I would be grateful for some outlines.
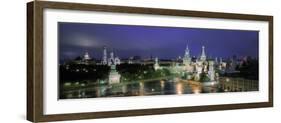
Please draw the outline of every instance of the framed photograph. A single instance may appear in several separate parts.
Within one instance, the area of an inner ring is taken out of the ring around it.
[[[38,1],[27,3],[27,119],[34,122],[42,122],[114,117],[178,113],[265,107],[273,107],[273,16],[224,13],[179,10],[147,8],[86,4]]]

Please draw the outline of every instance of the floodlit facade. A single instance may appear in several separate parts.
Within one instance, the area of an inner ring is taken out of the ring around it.
[[[163,67],[159,65],[159,62],[157,58],[155,59],[154,68],[156,70],[163,68],[169,69],[172,73],[178,73],[186,76],[187,79],[193,79],[196,81],[197,81],[201,80],[202,74],[205,74],[207,78],[208,77],[210,81],[215,81],[217,73],[216,75],[215,72],[214,68],[215,64],[215,61],[208,59],[207,58],[204,45],[203,47],[202,45],[201,56],[194,61],[193,61],[191,57],[190,52],[188,45],[186,47],[184,56],[182,60],[182,64],[176,63],[175,65],[167,67]]]
[[[103,49],[103,55],[102,64],[105,65],[111,66],[112,65],[117,65],[121,64],[121,60],[118,58],[120,57],[114,56],[114,52],[112,52],[114,51],[110,52],[109,57],[108,59],[107,53],[107,49],[105,46]]]
[[[116,71],[116,65],[111,65],[111,70],[109,74],[109,84],[121,83],[120,82],[121,75]]]
[[[84,60],[90,60],[91,59],[90,56],[88,52],[85,52],[83,59]]]

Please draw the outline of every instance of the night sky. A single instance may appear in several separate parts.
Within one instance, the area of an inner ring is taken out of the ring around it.
[[[122,59],[134,56],[141,56],[142,58],[157,57],[161,59],[174,59],[179,56],[183,57],[187,43],[189,47],[191,55],[196,57],[200,55],[202,46],[204,44],[207,56],[212,58],[219,57],[227,58],[235,55],[239,57],[242,56],[250,56],[256,58],[258,57],[258,31],[234,30],[208,29],[189,28],[167,27],[142,26],[122,25],[100,24],[73,23],[58,22],[59,48],[59,60],[73,59],[84,54],[85,51],[89,52],[90,56],[96,59],[101,59],[103,46],[107,47],[108,51],[114,51],[116,55]]]

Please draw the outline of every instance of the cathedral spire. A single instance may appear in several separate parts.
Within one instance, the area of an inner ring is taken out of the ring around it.
[[[188,44],[186,45],[185,54],[183,58],[183,64],[188,65],[189,65],[191,61],[190,52],[189,47],[188,49]]]
[[[105,45],[103,48],[103,59],[102,64],[105,65],[107,64],[107,49]]]
[[[200,58],[200,60],[205,61],[206,60],[205,47],[206,46],[202,46],[202,50]]]
[[[190,51],[188,47],[188,43],[186,46],[185,53],[184,57],[187,58],[191,57],[190,56]]]

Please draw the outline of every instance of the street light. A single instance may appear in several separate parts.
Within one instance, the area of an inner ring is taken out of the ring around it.
[[[231,80],[228,78],[226,78],[226,82],[229,82]]]

